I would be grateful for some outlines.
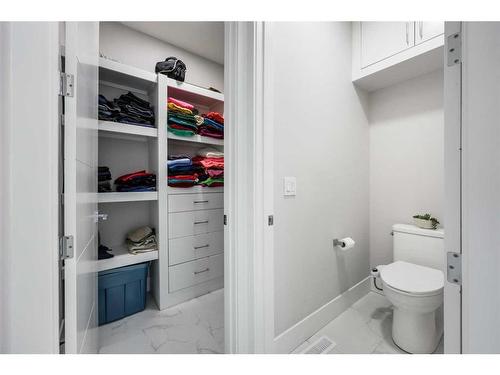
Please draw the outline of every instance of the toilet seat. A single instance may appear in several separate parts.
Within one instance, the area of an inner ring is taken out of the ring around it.
[[[387,286],[403,293],[416,296],[429,296],[442,293],[444,286],[444,274],[439,270],[402,261],[397,261],[393,263],[380,268],[380,277]]]

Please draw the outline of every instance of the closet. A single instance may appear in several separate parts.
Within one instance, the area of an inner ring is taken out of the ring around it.
[[[154,127],[143,126],[100,120],[98,124],[98,155],[99,165],[108,167],[113,180],[123,175],[137,171],[146,171],[156,175],[156,190],[152,191],[117,192],[113,185],[112,192],[98,192],[99,212],[100,220],[98,226],[101,243],[112,249],[113,258],[98,260],[97,271],[104,271],[135,264],[150,262],[148,289],[154,298],[158,308],[162,310],[223,287],[224,263],[223,207],[224,201],[223,187],[212,187],[197,185],[188,188],[168,186],[168,176],[167,163],[169,155],[185,155],[194,156],[200,149],[209,148],[223,152],[225,140],[198,135],[187,137],[176,135],[167,130],[168,107],[167,102],[169,97],[191,104],[202,114],[214,111],[224,114],[224,95],[219,92],[171,79],[166,76],[139,69],[101,56],[99,62],[99,93],[110,100],[128,92],[149,102],[154,110],[155,118]],[[134,255],[129,252],[125,242],[129,232],[144,225],[155,229],[157,246],[155,250]]]

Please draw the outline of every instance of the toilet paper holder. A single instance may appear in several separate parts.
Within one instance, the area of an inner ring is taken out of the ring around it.
[[[336,247],[337,247],[337,246],[342,248],[345,247],[345,242],[338,239],[333,239],[333,246]]]

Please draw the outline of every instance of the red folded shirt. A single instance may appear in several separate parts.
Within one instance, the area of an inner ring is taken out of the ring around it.
[[[191,181],[196,181],[198,177],[197,178],[197,174],[194,174],[190,175],[170,175],[169,174],[168,179],[173,179]]]
[[[121,176],[116,179],[115,181],[122,182],[126,182],[131,180],[135,178],[142,177],[150,177],[155,175],[151,173],[148,173],[144,170],[141,171],[139,171],[124,175]]]
[[[208,118],[221,124],[224,124],[224,118],[220,113],[216,112],[210,112],[205,115],[204,116]]]
[[[203,168],[208,169],[224,169],[224,157],[218,158],[213,157],[207,158],[199,156],[197,156],[193,158],[192,159],[193,164],[197,165],[201,165]]]

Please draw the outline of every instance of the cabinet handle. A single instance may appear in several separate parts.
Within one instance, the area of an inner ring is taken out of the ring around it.
[[[203,201],[195,201],[192,203],[197,204],[207,203],[210,201],[206,200],[201,200]]]
[[[206,221],[198,221],[194,222],[195,225],[200,224],[204,224],[208,223],[208,220],[204,220]]]
[[[211,269],[207,267],[206,269],[200,271],[196,271],[195,270],[194,275],[202,274],[201,273],[207,272]]]
[[[205,248],[209,247],[209,244],[205,244],[207,245],[199,246],[195,246],[194,248],[195,250],[203,248]]]
[[[408,46],[409,44],[409,22],[406,22],[406,42]]]
[[[423,21],[420,21],[419,24],[419,31],[420,39],[423,39]]]

